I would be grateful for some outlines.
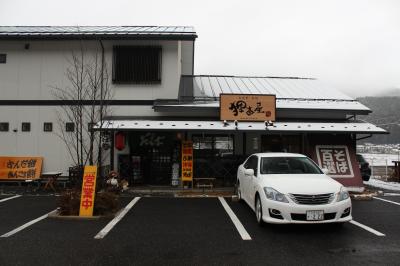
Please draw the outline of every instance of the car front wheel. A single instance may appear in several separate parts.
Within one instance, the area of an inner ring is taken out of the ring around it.
[[[263,226],[264,222],[262,218],[263,217],[262,206],[261,200],[260,199],[258,195],[256,198],[255,208],[257,223],[261,226]]]

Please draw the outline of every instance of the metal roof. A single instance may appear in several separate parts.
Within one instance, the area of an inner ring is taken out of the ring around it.
[[[98,38],[109,39],[181,39],[183,40],[187,39],[194,40],[197,36],[194,27],[190,26],[0,26],[0,39],[94,39]]]
[[[131,130],[185,130],[218,131],[253,131],[276,132],[298,132],[341,133],[339,132],[366,134],[383,134],[388,133],[383,129],[372,124],[364,122],[346,122],[338,123],[334,122],[330,123],[304,122],[276,122],[271,126],[266,126],[264,122],[239,122],[236,127],[234,122],[225,123],[221,121],[183,121],[169,120],[165,121],[147,120],[107,120],[101,129],[99,123],[93,128],[98,129]]]
[[[196,99],[218,99],[221,93],[248,94],[272,94],[276,95],[277,99],[296,99],[319,100],[336,100],[353,101],[355,100],[340,91],[318,80],[311,78],[285,77],[262,77],[240,76],[225,76],[203,75],[197,75],[193,76],[182,76],[181,83],[181,95],[183,98],[192,96]]]
[[[370,113],[370,109],[357,101],[353,100],[352,101],[344,100],[325,100],[303,99],[276,99],[276,109],[297,109],[320,110],[336,110],[353,112],[366,114]],[[155,102],[155,108],[161,109],[160,107],[170,108],[177,107],[182,109],[187,108],[213,108],[215,109],[220,107],[219,101],[198,101],[191,103],[187,103],[171,102],[159,100]]]

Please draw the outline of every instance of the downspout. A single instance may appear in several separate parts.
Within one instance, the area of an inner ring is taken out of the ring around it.
[[[102,129],[103,123],[103,100],[104,72],[104,47],[101,39],[99,39],[99,41],[101,48],[102,52],[101,53],[101,74],[100,93],[100,137],[98,155],[98,161],[100,172],[102,169],[102,155],[101,138],[103,133]],[[114,152],[113,147],[110,148],[110,149],[112,153]],[[112,166],[113,164],[114,163],[110,162],[111,166],[111,170],[113,168]]]

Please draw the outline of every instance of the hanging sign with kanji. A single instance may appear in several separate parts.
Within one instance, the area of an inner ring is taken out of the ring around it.
[[[40,178],[41,174],[42,165],[43,157],[0,157],[0,180],[11,180],[15,179],[26,180],[32,180]]]
[[[274,95],[243,94],[220,94],[220,120],[235,121],[233,120],[242,121],[275,121],[276,105],[276,96]]]
[[[80,209],[79,216],[93,216],[94,203],[95,197],[96,182],[97,172],[97,166],[85,166],[84,171],[82,183],[81,199],[80,204]]]
[[[329,170],[329,176],[336,178],[350,178],[354,177],[353,169],[348,148],[346,145],[316,145],[315,147],[319,166],[322,168],[325,168]]]
[[[182,167],[182,181],[193,181],[193,145],[192,141],[182,141],[182,163],[181,161]]]

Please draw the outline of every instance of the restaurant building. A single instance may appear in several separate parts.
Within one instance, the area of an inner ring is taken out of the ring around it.
[[[114,98],[107,103],[113,108],[112,114],[93,127],[105,135],[103,146],[108,168],[116,170],[133,185],[181,185],[182,181],[203,178],[212,178],[215,186],[229,186],[234,185],[237,167],[249,154],[260,152],[288,152],[303,153],[311,157],[322,167],[329,168],[331,176],[348,187],[358,190],[363,186],[355,155],[356,141],[372,134],[384,134],[385,130],[358,119],[359,115],[366,115],[371,112],[369,108],[327,84],[312,78],[286,77],[274,77],[195,75],[194,70],[196,31],[191,27],[148,27],[0,27],[0,88],[2,95],[0,102],[0,142],[2,155],[36,155],[44,157],[44,170],[60,169],[66,171],[71,164],[64,144],[53,132],[43,131],[44,123],[56,123],[55,111],[62,103],[52,99],[51,86],[67,84],[65,73],[68,53],[83,46],[88,51],[102,51],[106,65],[112,76],[111,88]],[[29,123],[29,131],[22,130],[23,123]]]

